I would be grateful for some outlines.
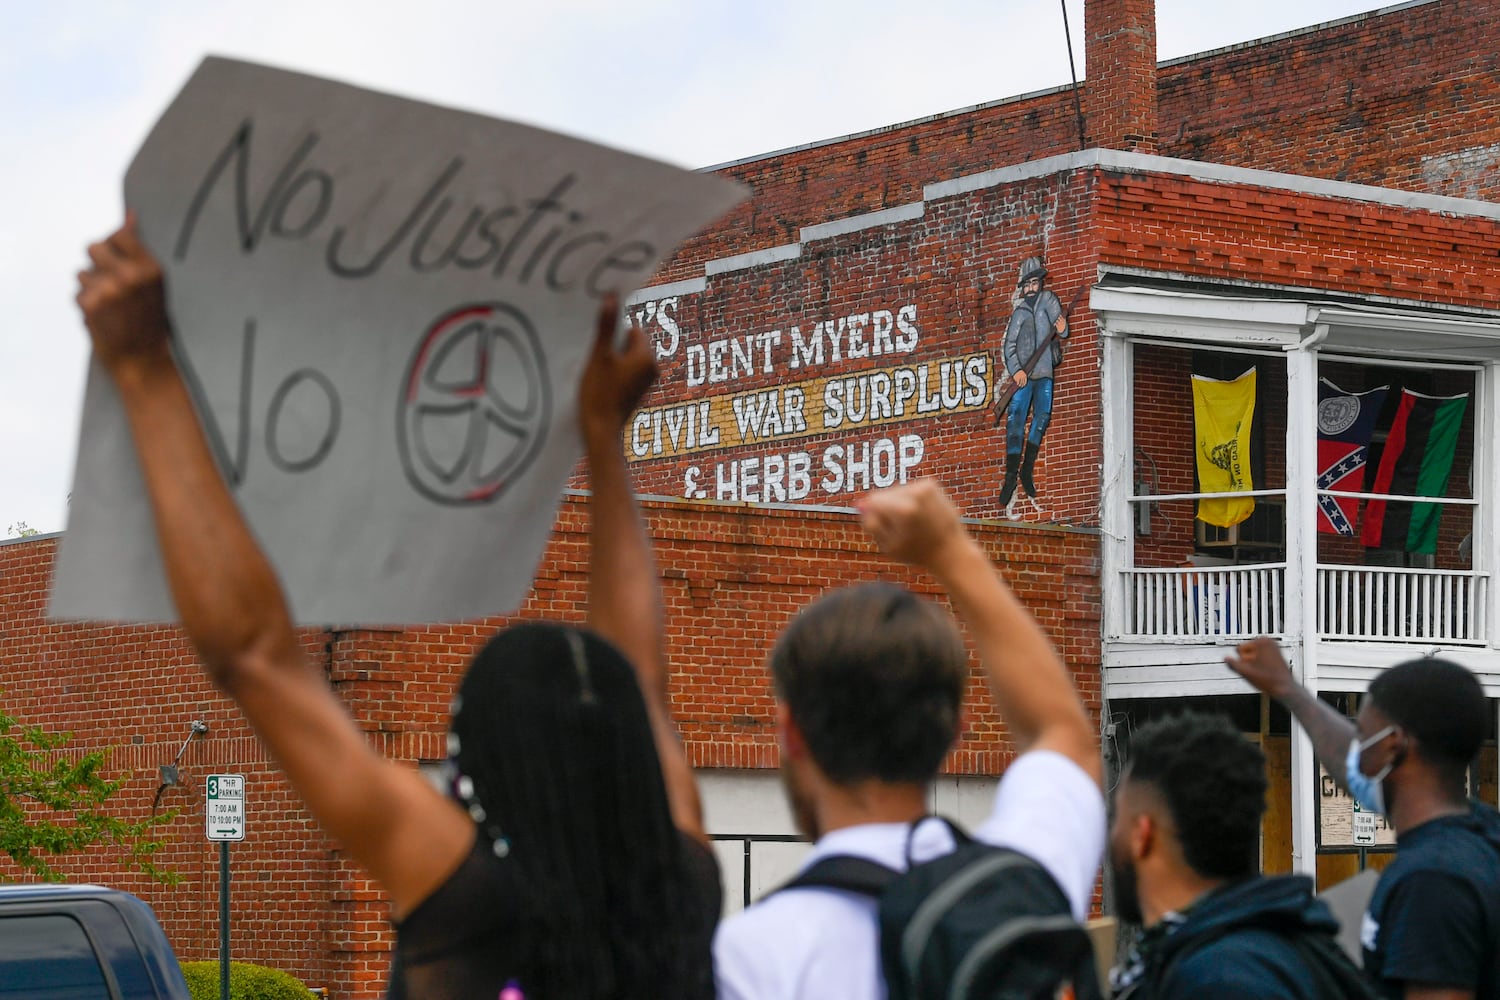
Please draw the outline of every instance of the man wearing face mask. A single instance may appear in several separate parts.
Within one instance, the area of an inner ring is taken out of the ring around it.
[[[1305,876],[1262,877],[1259,873],[1260,831],[1267,785],[1264,754],[1221,716],[1187,713],[1145,724],[1131,737],[1128,763],[1114,790],[1108,855],[1119,918],[1144,927],[1136,946],[1112,975],[1115,1000],[1186,1000],[1207,996],[1222,1000],[1357,1000],[1376,996],[1335,942],[1338,923],[1326,906],[1314,897],[1312,880]]]
[[[1240,646],[1225,662],[1259,690],[1281,702],[1305,728],[1326,771],[1366,809],[1385,815],[1397,834],[1398,857],[1382,874],[1360,929],[1365,971],[1379,982],[1384,996],[1409,1000],[1500,1000],[1500,818],[1493,809],[1466,799],[1466,774],[1487,732],[1488,703],[1476,678],[1458,664],[1430,657],[1409,661],[1388,669],[1373,681],[1354,722],[1297,684],[1274,641],[1262,637]]]

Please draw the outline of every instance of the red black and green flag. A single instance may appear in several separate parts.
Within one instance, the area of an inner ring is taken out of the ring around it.
[[[1386,441],[1372,492],[1384,494],[1433,497],[1444,496],[1453,464],[1458,436],[1468,402],[1468,394],[1448,397],[1429,396],[1405,389]],[[1362,534],[1363,544],[1367,547],[1431,554],[1436,551],[1441,504],[1372,500],[1367,504]]]

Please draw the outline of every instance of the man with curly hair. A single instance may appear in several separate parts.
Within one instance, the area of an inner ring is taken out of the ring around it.
[[[1129,763],[1115,791],[1108,855],[1120,917],[1146,928],[1136,948],[1114,973],[1117,1000],[1211,997],[1221,1000],[1344,1000],[1373,995],[1335,941],[1339,924],[1325,905],[1314,898],[1312,880],[1305,876],[1259,876],[1259,838],[1267,785],[1264,755],[1222,716],[1188,713],[1142,725],[1131,741]]]

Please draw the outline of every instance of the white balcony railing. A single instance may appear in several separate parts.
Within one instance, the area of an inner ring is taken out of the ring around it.
[[[1473,571],[1324,565],[1318,566],[1317,625],[1319,637],[1336,640],[1441,643],[1485,643],[1488,639],[1485,611],[1488,574]]]
[[[1484,645],[1490,638],[1485,612],[1489,574],[1474,571],[1328,565],[1317,567],[1316,632],[1322,640]],[[1138,568],[1124,572],[1126,611],[1121,638],[1131,640],[1160,640],[1207,643],[1262,634],[1279,635],[1284,632],[1284,562],[1238,566]]]
[[[1127,604],[1123,638],[1174,639],[1185,641],[1208,641],[1251,637],[1260,634],[1280,635],[1283,631],[1284,562],[1238,566],[1200,567],[1140,568],[1125,572]]]

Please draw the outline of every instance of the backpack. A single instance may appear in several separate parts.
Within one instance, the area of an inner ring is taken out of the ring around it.
[[[1381,1000],[1381,995],[1373,982],[1358,969],[1330,935],[1311,933],[1294,933],[1278,932],[1283,940],[1292,947],[1310,973],[1316,995],[1327,1000]],[[1164,987],[1175,968],[1184,958],[1237,931],[1257,927],[1252,924],[1220,928],[1217,932],[1193,937],[1174,953],[1155,977],[1147,975],[1146,980],[1154,979],[1158,987]]]
[[[863,858],[838,856],[821,859],[782,888],[821,887],[857,893],[878,899],[882,969],[890,1000],[1102,1000],[1089,935],[1073,917],[1068,900],[1054,878],[1038,862],[1016,851],[978,842],[944,818],[957,846],[951,854],[912,866],[904,874]]]

